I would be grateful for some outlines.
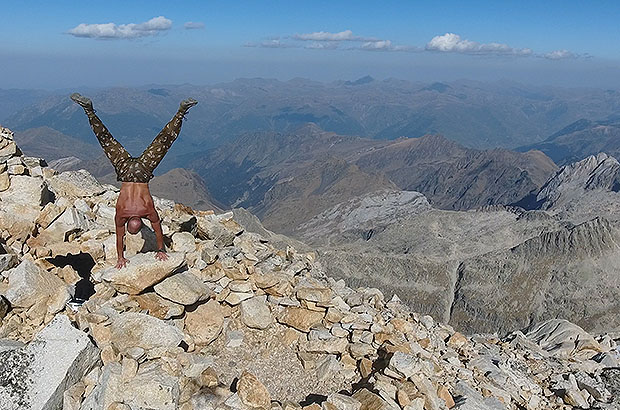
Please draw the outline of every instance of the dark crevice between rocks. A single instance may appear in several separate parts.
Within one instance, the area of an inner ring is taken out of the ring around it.
[[[378,356],[377,359],[372,362],[371,370],[367,377],[362,378],[357,382],[352,384],[351,391],[354,393],[365,388],[369,391],[375,394],[379,395],[379,392],[369,380],[374,377],[374,375],[378,373],[382,373],[388,366],[391,358],[393,354],[386,351],[384,347],[380,347],[377,352]],[[345,393],[349,396],[351,394]]]
[[[313,404],[318,404],[320,405],[327,400],[327,396],[318,394],[309,394],[304,400],[299,403],[302,407],[309,406]]]
[[[64,256],[60,255],[52,258],[48,258],[48,261],[57,267],[62,268],[69,265],[76,271],[81,278],[81,280],[76,283],[75,290],[74,301],[78,302],[82,302],[87,300],[95,293],[94,286],[90,279],[92,269],[96,263],[90,254],[82,252],[76,255],[70,254]]]

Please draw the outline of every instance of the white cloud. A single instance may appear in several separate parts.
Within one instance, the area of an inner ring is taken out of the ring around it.
[[[294,48],[299,46],[288,43],[281,42],[279,39],[271,39],[273,40],[264,41],[260,43],[249,42],[249,43],[244,44],[244,47],[249,47],[270,48]]]
[[[153,36],[166,31],[172,27],[172,21],[162,16],[152,18],[146,22],[137,24],[133,23],[118,25],[114,23],[94,24],[87,24],[83,23],[68,31],[68,34],[79,37],[102,39],[129,39],[142,37]]]
[[[557,50],[544,54],[542,54],[542,57],[548,59],[553,60],[570,59],[574,59],[579,57],[579,55],[573,53],[567,50],[563,49],[561,50]]]
[[[307,41],[353,41],[364,42],[377,41],[377,39],[373,38],[362,37],[354,35],[351,30],[345,30],[337,33],[325,32],[321,31],[317,32],[302,34],[296,34],[291,37],[296,40]]]
[[[377,41],[367,42],[363,43],[360,48],[364,50],[373,51],[388,51],[393,50],[392,42],[389,40],[379,40],[381,41]]]
[[[339,43],[334,41],[326,41],[322,42],[316,41],[305,46],[304,48],[309,49],[336,49],[339,47]]]
[[[452,33],[447,33],[440,36],[436,36],[426,45],[425,49],[429,51],[448,52],[470,54],[513,55],[518,56],[526,56],[532,54],[532,50],[528,48],[514,48],[505,44],[497,43],[491,43],[481,44],[470,40],[462,39],[459,35]]]
[[[184,24],[184,28],[187,30],[196,29],[203,29],[205,28],[205,24],[202,22],[195,22],[189,21]]]

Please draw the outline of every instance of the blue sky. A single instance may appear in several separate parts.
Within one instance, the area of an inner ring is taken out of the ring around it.
[[[2,0],[3,22],[0,28],[0,52],[5,62],[0,67],[0,88],[63,88],[77,86],[95,86],[186,83],[205,84],[231,80],[237,77],[310,78],[325,81],[353,78],[367,74],[380,78],[391,77],[427,81],[467,78],[482,80],[510,79],[527,83],[620,87],[620,51],[616,41],[620,36],[620,3],[612,1],[452,1],[434,2],[412,1],[175,1],[37,1],[19,2]],[[191,30],[184,26],[192,21]]]

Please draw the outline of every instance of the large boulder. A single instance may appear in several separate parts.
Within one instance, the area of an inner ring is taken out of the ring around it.
[[[50,201],[51,196],[43,179],[28,176],[17,175],[10,177],[10,187],[0,193],[0,200],[5,203],[9,203],[29,206],[38,208]]]
[[[177,303],[184,305],[191,305],[199,301],[208,299],[214,292],[201,280],[190,272],[182,272],[169,277],[154,287],[155,292],[162,297]]]
[[[16,267],[4,274],[9,277],[9,287],[4,295],[13,307],[28,308],[37,303],[43,303],[47,304],[49,313],[55,313],[61,310],[70,299],[70,294],[66,284],[59,278],[55,275],[49,272],[41,270],[35,263],[28,259],[25,259]]]
[[[244,324],[250,328],[265,329],[269,327],[273,321],[273,318],[270,310],[265,301],[264,297],[257,296],[241,302],[240,307],[241,319]]]
[[[179,345],[183,339],[183,333],[178,328],[152,316],[141,313],[128,312],[115,317],[110,327],[111,334],[110,339],[115,348],[122,353],[136,347],[144,349],[150,357],[157,357],[165,352],[173,349]]]
[[[155,258],[155,253],[148,253],[135,255],[129,258],[129,262],[124,268],[120,269],[113,267],[106,269],[100,273],[101,280],[109,283],[117,290],[124,293],[133,294],[137,294],[141,292],[145,289],[158,283],[178,270],[185,265],[184,254],[178,253],[168,253],[168,260],[162,261]]]
[[[101,194],[106,190],[88,171],[82,169],[75,171],[66,171],[52,177],[48,182],[51,189],[57,196],[72,197],[88,197]]]
[[[197,307],[195,310],[186,314],[185,326],[185,330],[193,339],[197,345],[206,345],[210,343],[218,337],[222,330],[224,321],[224,314],[220,304],[214,300],[210,301]]]
[[[105,410],[125,408],[136,409],[167,410],[174,410],[178,408],[179,394],[179,386],[178,379],[170,375],[157,365],[140,366],[138,373],[130,380],[123,380],[122,374],[123,370],[121,364],[117,362],[112,362],[104,367],[100,379],[96,386],[83,402],[79,410]],[[125,407],[117,407],[117,403],[124,403]]]
[[[62,408],[63,398],[63,392],[79,380],[97,363],[99,356],[99,351],[90,341],[86,334],[71,326],[68,316],[59,315],[40,332],[30,344],[18,349],[0,351],[0,408],[4,410],[28,409],[33,410],[56,410]]]
[[[567,358],[573,356],[582,356],[591,357],[602,350],[598,342],[587,332],[577,325],[566,320],[558,319],[552,319],[535,325],[526,335],[527,338],[539,345],[542,349],[555,356]]]

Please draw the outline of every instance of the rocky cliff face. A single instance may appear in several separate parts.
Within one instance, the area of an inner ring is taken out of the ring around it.
[[[274,247],[263,237],[248,232],[227,213],[217,215],[155,198],[170,252],[167,262],[154,259],[152,231],[147,227],[127,239],[128,268],[114,269],[113,205],[119,192],[112,186],[101,185],[86,172],[70,171],[58,174],[38,159],[21,156],[9,130],[0,129],[0,314],[0,409],[163,409],[302,409],[315,410],[408,409],[564,409],[569,407],[614,409],[620,404],[616,380],[620,357],[615,335],[592,336],[578,326],[562,320],[543,322],[526,334],[517,331],[504,338],[478,335],[466,337],[449,326],[411,311],[396,297],[387,300],[379,289],[354,287],[326,276],[313,255]]]
[[[600,188],[585,191],[580,218],[573,219],[566,211],[558,212],[553,206],[548,212],[539,210],[529,211],[514,207],[485,207],[476,212],[441,211],[432,208],[420,193],[401,191],[367,195],[336,206],[314,218],[296,234],[318,250],[319,258],[329,275],[360,285],[365,284],[378,287],[389,294],[396,293],[414,309],[445,321],[464,332],[497,332],[503,334],[541,320],[563,318],[576,322],[588,330],[601,331],[620,328],[618,278],[620,256],[617,222],[596,215],[596,198],[590,194],[597,191],[602,195],[618,195]],[[603,171],[593,163],[591,169],[581,180],[584,184],[604,178],[592,178],[595,169]],[[559,183],[561,193],[573,194]],[[618,201],[610,197],[609,202],[617,205]]]

